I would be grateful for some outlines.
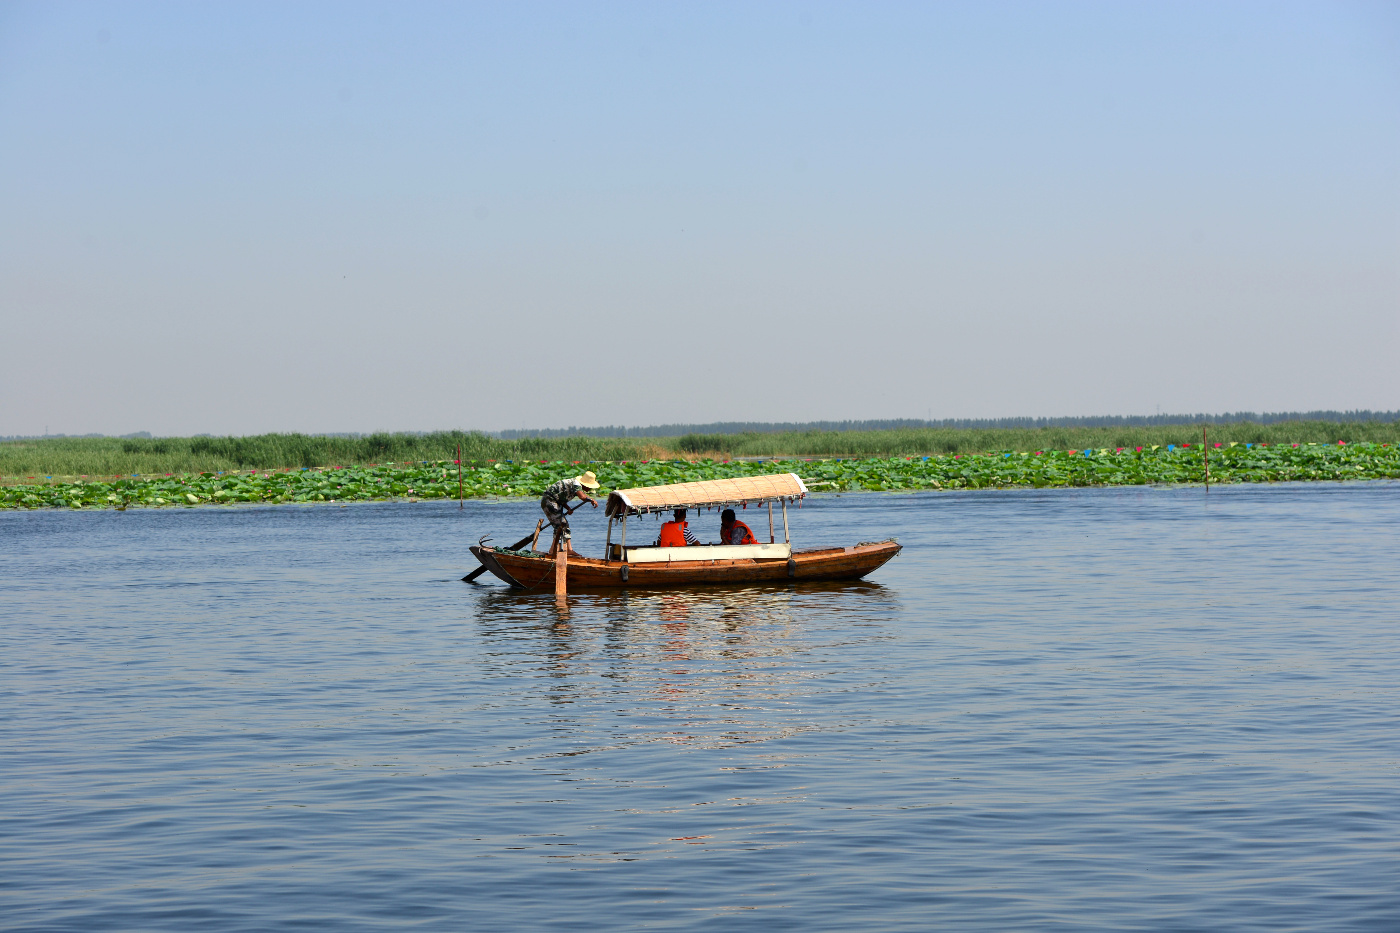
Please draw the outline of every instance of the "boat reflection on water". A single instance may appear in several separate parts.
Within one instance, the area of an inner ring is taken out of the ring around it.
[[[881,584],[856,581],[804,584],[800,587],[699,587],[663,590],[616,590],[570,596],[562,606],[550,595],[495,588],[475,595],[475,623],[490,674],[527,680],[512,687],[548,697],[555,725],[576,731],[574,738],[600,749],[656,741],[710,747],[761,742],[818,728],[819,717],[808,712],[813,697],[823,694],[824,667],[813,655],[834,649],[827,620],[838,615],[844,640],[851,641],[851,616],[872,622],[858,638],[879,638],[899,612],[898,599]],[[619,712],[605,721],[597,715],[600,704]],[[572,717],[571,708],[590,712]]]

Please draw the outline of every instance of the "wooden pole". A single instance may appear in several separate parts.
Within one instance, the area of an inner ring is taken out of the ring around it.
[[[782,506],[782,513],[785,538],[785,543],[790,544],[790,536],[788,524],[787,505],[786,499],[784,499]]]
[[[605,562],[610,562],[611,558],[611,537],[613,525],[613,518],[609,517],[608,521],[606,541],[605,542],[605,554],[604,558]]]
[[[1202,446],[1204,467],[1205,483],[1205,490],[1208,494],[1210,477],[1209,473],[1207,429],[1203,424],[1202,435]]]
[[[464,508],[464,494],[462,470],[462,450],[460,442],[457,447],[457,461],[459,477],[459,509]]]
[[[768,517],[770,533],[770,544],[775,542],[774,527],[774,516],[771,498],[768,502]]]
[[[567,540],[561,540],[555,554],[555,593],[557,599],[566,596],[567,560],[569,549]]]

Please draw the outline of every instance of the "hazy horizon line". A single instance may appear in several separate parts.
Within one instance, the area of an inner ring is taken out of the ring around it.
[[[1372,422],[1392,423],[1400,420],[1400,411],[1353,410],[1316,410],[1304,412],[1241,412],[1110,416],[1015,417],[987,419],[884,419],[796,422],[742,422],[674,423],[646,426],[610,426],[490,430],[476,429],[444,429],[483,434],[504,440],[579,436],[616,438],[675,437],[693,434],[787,433],[813,431],[868,431],[914,429],[1013,429],[1067,427],[1132,427],[1253,422],[1264,425],[1292,421]],[[58,439],[106,438],[133,439],[186,436],[197,437],[220,436],[207,433],[188,435],[154,435],[144,430],[120,435],[89,433],[79,435],[57,434],[0,436],[0,442]],[[378,434],[408,434],[420,436],[441,432],[431,431],[372,431],[368,432],[314,432],[307,436],[358,438]],[[266,433],[304,433],[271,431]]]

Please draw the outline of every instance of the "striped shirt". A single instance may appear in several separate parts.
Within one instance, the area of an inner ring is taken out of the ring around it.
[[[683,538],[687,546],[695,546],[700,544],[687,522],[682,523]],[[663,540],[666,529],[679,524],[675,521],[668,521],[662,525],[662,535],[658,536],[658,545]]]

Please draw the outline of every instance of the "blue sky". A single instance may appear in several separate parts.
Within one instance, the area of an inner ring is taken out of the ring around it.
[[[160,434],[564,426],[574,424],[1038,415],[1400,407],[1400,8],[1390,4],[1186,3],[1140,4],[137,4],[0,3],[0,324],[7,336],[0,386],[0,434],[151,431]]]

